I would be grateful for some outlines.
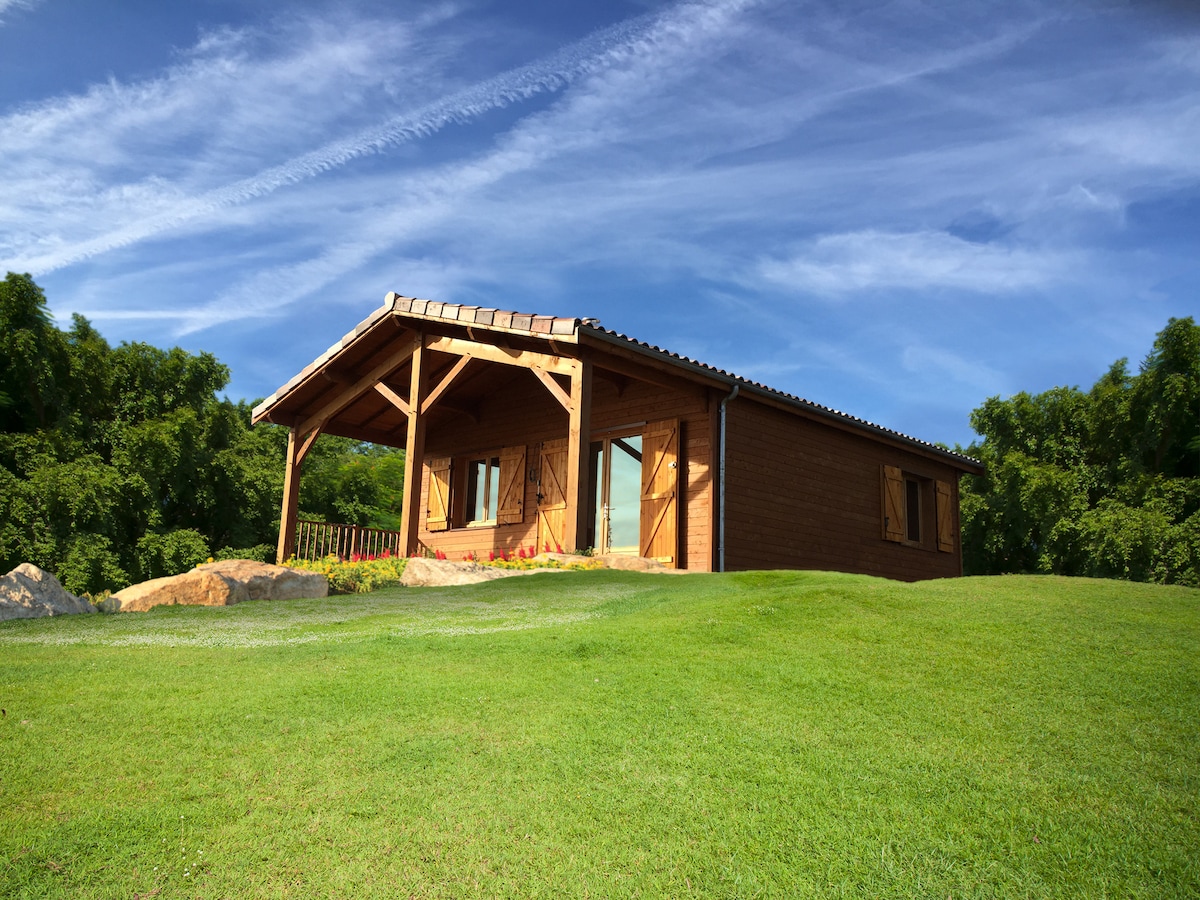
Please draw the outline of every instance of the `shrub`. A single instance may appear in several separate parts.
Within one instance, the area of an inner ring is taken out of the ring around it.
[[[316,561],[291,559],[286,562],[287,566],[320,573],[328,577],[330,594],[343,594],[364,593],[399,584],[406,562],[404,558],[386,554],[381,557],[353,557],[349,560],[341,560],[332,555]]]
[[[259,544],[252,547],[242,548],[223,547],[213,554],[214,560],[218,561],[236,559],[252,560],[267,563],[274,563],[276,556],[276,546],[268,544]]]
[[[149,579],[180,574],[206,561],[210,554],[204,536],[192,529],[179,529],[164,534],[148,533],[138,540],[136,547],[137,562],[143,579]]]
[[[78,536],[73,540],[63,560],[58,566],[58,578],[65,589],[77,595],[87,594],[92,595],[105,591],[111,584],[124,585],[129,583],[128,575],[121,567],[112,543],[106,536],[86,533]]]

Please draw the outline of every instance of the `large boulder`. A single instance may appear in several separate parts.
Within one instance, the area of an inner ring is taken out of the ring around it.
[[[685,574],[685,570],[672,569],[653,559],[625,554],[618,554],[610,553],[595,557],[605,568],[628,571],[645,572],[665,574]]]
[[[683,574],[682,571],[671,569],[652,559],[616,554],[588,557],[577,554],[543,553],[533,558],[531,562],[548,564],[546,568],[510,569],[467,561],[463,562],[415,557],[407,560],[401,583],[408,587],[467,585],[501,578],[547,572],[560,572],[583,567],[599,567],[644,572]]]
[[[458,562],[417,557],[407,559],[401,581],[402,585],[410,587],[465,585],[522,574],[521,570],[512,570],[470,562]]]
[[[28,563],[23,563],[0,579],[0,620],[28,618],[81,613],[94,613],[98,610],[89,602],[66,591],[54,575]]]
[[[122,612],[147,610],[159,605],[191,605],[226,606],[250,600],[279,600],[324,597],[328,595],[328,579],[322,574],[249,560],[225,560],[199,566],[184,574],[155,579],[129,587],[110,597],[112,607]]]
[[[546,552],[533,557],[535,562],[545,560],[569,567],[597,567],[617,570],[660,573],[683,573],[683,570],[668,569],[664,564],[653,559],[626,554],[613,553],[588,556],[573,554]]]
[[[461,562],[414,557],[407,560],[400,584],[409,587],[421,587],[467,585],[503,578],[549,572],[560,572],[566,570],[561,568],[510,569],[467,561]]]

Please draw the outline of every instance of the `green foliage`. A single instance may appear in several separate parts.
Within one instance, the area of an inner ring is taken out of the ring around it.
[[[406,563],[405,557],[390,555],[348,560],[341,560],[332,555],[316,561],[290,559],[286,562],[288,566],[322,574],[328,578],[330,594],[352,594],[367,593],[387,587],[399,585]]]
[[[57,567],[59,580],[67,590],[73,593],[95,595],[110,589],[113,584],[125,585],[129,579],[121,564],[120,558],[110,539],[106,536],[92,533],[83,533],[68,540],[60,562]]]
[[[0,391],[4,396],[4,403],[0,405],[0,430],[25,430],[54,424],[60,412],[59,408],[67,387],[62,377],[66,355],[64,337],[52,324],[44,294],[28,275],[9,274],[0,285],[0,330],[4,346],[0,359]]]
[[[1136,375],[1130,375],[1125,359],[1117,361],[1089,392],[1062,386],[1034,396],[1023,392],[1006,399],[991,397],[972,413],[972,426],[984,439],[964,451],[983,460],[988,470],[984,476],[964,479],[961,505],[965,569],[970,573],[1041,572],[1196,585],[1200,580],[1200,546],[1196,539],[1200,521],[1200,327],[1188,318],[1170,320]]]
[[[305,460],[300,491],[301,518],[394,530],[400,527],[404,472],[403,454],[391,449],[327,434],[316,442]]]
[[[140,577],[147,579],[178,574],[206,561],[209,557],[209,550],[203,534],[191,529],[179,529],[162,534],[150,532],[138,539],[136,550]]]
[[[0,565],[3,571],[28,561],[55,573],[70,591],[93,593],[119,589],[132,581],[182,572],[207,557],[212,548],[247,548],[252,557],[273,559],[278,527],[287,431],[275,426],[250,428],[251,405],[217,398],[229,379],[229,371],[211,355],[130,342],[114,348],[80,315],[66,333],[53,326],[42,290],[28,277],[11,274],[0,285],[0,502]],[[315,443],[302,480],[304,497],[313,497],[322,519],[390,527],[398,521],[403,474],[402,452],[325,436]]]
[[[214,553],[213,557],[215,561],[235,559],[253,560],[261,562],[274,563],[276,558],[276,545],[263,543],[250,547],[240,548],[224,547]]]

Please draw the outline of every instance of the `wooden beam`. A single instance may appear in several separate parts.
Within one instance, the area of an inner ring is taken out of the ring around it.
[[[697,383],[673,372],[664,371],[641,363],[637,360],[629,359],[610,354],[600,353],[595,360],[594,364],[599,376],[608,380],[624,377],[627,383],[631,379],[672,391],[683,391],[694,390]]]
[[[299,476],[300,461],[298,457],[298,432],[293,427],[289,432],[285,463],[284,483],[280,527],[277,545],[277,563],[282,564],[293,555],[298,508]]]
[[[536,377],[542,382],[558,402],[570,413],[572,403],[570,394],[562,388],[549,372],[535,365],[531,370]]]
[[[529,368],[535,366],[560,374],[572,374],[576,367],[576,361],[568,358],[530,351],[522,351],[499,345],[443,336],[431,336],[426,343],[426,349],[461,356],[468,356],[492,362]]]
[[[335,435],[348,438],[352,440],[370,442],[393,448],[403,449],[405,444],[405,431],[399,428],[394,432],[390,432],[364,425],[360,426],[345,424],[331,423],[322,434]]]
[[[394,391],[384,383],[380,382],[374,385],[374,389],[407,417],[410,413],[410,409],[409,404]]]
[[[427,413],[471,361],[473,357],[468,354],[461,357],[433,390],[421,402],[421,414]]]
[[[421,409],[426,377],[426,354],[423,335],[418,338],[412,357],[408,421],[406,447],[404,490],[402,506],[401,540],[405,557],[410,556],[417,551],[421,506],[421,494],[425,436],[425,418]]]
[[[347,389],[325,403],[302,422],[298,429],[302,433],[307,433],[318,423],[331,418],[363,394],[370,390],[384,378],[409,360],[413,355],[420,342],[414,340],[405,345],[369,371]]]
[[[630,377],[605,368],[598,364],[594,369],[595,376],[611,383],[616,387],[618,397],[622,397],[630,382]]]
[[[590,424],[592,377],[592,366],[589,360],[581,360],[576,372],[572,374],[569,414],[570,418],[566,480],[566,505],[563,533],[564,549],[569,551],[586,549],[580,545],[586,535],[588,525]]]
[[[474,424],[478,425],[481,421],[480,406],[478,403],[469,405],[457,403],[444,398],[439,401],[438,408],[441,411],[449,411],[469,418]]]
[[[323,428],[326,423],[323,421],[316,424],[296,453],[296,462],[297,466],[301,465],[318,436],[322,433]]]

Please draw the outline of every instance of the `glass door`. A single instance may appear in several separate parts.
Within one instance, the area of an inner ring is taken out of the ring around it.
[[[639,554],[642,464],[642,437],[638,435],[609,438],[592,444],[591,453],[594,491],[593,502],[595,512],[593,545],[597,553],[614,553],[634,555]]]

